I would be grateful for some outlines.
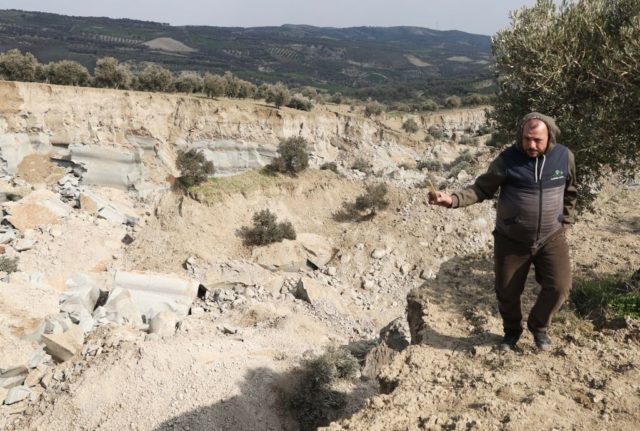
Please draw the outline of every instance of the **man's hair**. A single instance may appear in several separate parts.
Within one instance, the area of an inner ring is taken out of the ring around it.
[[[537,112],[531,112],[523,117],[518,124],[517,133],[517,138],[516,143],[521,144],[523,139],[524,127],[530,120],[539,120],[543,122],[547,127],[549,140],[549,143],[555,144],[557,136],[561,133],[553,118]]]

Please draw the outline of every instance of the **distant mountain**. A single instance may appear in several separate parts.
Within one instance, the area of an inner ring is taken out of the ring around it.
[[[46,13],[11,10],[0,10],[0,51],[16,48],[33,53],[42,63],[64,59],[76,60],[93,71],[96,59],[105,56],[112,56],[139,69],[146,62],[155,62],[175,71],[184,70],[219,73],[229,70],[240,77],[256,82],[271,82],[282,81],[290,85],[309,85],[347,94],[370,95],[382,100],[397,100],[414,96],[417,91],[440,95],[476,91],[491,79],[490,67],[492,63],[490,37],[456,31],[439,31],[415,27],[389,27],[324,28],[302,25],[285,25],[278,27],[237,28],[233,27],[179,26],[135,20],[68,16]]]

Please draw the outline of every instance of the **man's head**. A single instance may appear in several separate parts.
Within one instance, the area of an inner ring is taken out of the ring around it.
[[[538,119],[531,119],[523,125],[522,141],[521,143],[523,151],[530,157],[536,158],[545,153],[548,147],[549,139],[548,129],[545,123]]]
[[[556,137],[560,134],[560,130],[555,123],[554,119],[545,115],[535,112],[533,112],[524,116],[519,123],[517,134],[517,142],[521,149],[530,157],[538,157],[546,152],[550,145],[556,144]]]

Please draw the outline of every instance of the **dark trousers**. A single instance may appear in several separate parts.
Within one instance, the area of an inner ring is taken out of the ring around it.
[[[572,281],[568,244],[563,229],[553,236],[537,249],[532,249],[526,245],[519,243],[508,238],[498,232],[494,232],[495,289],[505,332],[515,332],[522,331],[521,297],[531,264],[535,267],[535,279],[541,285],[541,290],[533,307],[530,312],[527,323],[529,330],[536,332],[546,332],[552,317],[558,310],[569,295]]]

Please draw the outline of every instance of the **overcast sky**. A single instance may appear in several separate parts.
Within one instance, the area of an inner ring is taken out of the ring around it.
[[[128,18],[169,23],[173,25],[250,26],[275,26],[285,24],[305,24],[319,26],[346,27],[357,26],[416,26],[442,30],[460,30],[472,33],[490,35],[509,25],[509,11],[534,4],[535,0],[309,0],[149,0],[57,0],[0,0],[0,9],[16,9],[49,12],[79,16],[104,16],[116,18]]]

